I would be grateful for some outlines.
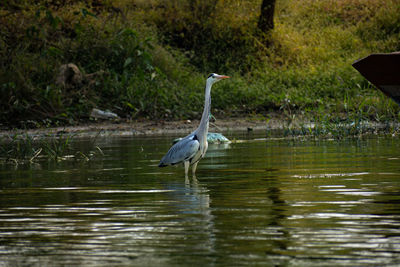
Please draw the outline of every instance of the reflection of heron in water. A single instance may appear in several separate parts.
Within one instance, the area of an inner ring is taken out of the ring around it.
[[[207,188],[200,183],[195,176],[191,181],[187,176],[184,183],[169,184],[169,188],[174,190],[172,192],[174,200],[174,207],[176,207],[178,213],[187,213],[203,215],[205,219],[208,219],[211,214],[209,209],[210,205],[210,197]]]
[[[188,251],[194,250],[198,253],[204,253],[209,255],[215,251],[215,234],[214,217],[211,212],[210,205],[210,196],[207,187],[195,178],[192,179],[186,178],[185,183],[181,182],[168,183],[167,187],[169,192],[167,193],[171,209],[168,213],[169,215],[173,215],[172,219],[176,226],[174,228],[174,235],[182,235],[196,241],[187,243],[185,249]]]
[[[224,76],[213,73],[209,75],[206,81],[204,109],[200,123],[196,130],[173,145],[161,160],[158,166],[161,167],[165,167],[169,165],[174,165],[183,162],[185,169],[185,175],[187,178],[189,167],[191,164],[193,176],[195,176],[197,165],[200,159],[204,157],[208,147],[207,136],[209,125],[209,120],[211,105],[211,88],[214,83],[227,78],[231,78],[228,76]]]

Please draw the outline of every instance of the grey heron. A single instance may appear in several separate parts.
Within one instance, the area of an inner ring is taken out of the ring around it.
[[[173,145],[161,160],[158,166],[161,167],[165,167],[169,165],[174,165],[183,162],[185,170],[185,177],[188,177],[189,167],[192,164],[192,173],[194,177],[199,159],[203,158],[208,148],[207,135],[209,127],[209,120],[211,104],[211,88],[213,84],[223,79],[230,78],[229,76],[220,75],[213,73],[208,76],[206,81],[205,94],[205,100],[204,107],[200,123],[197,129]]]

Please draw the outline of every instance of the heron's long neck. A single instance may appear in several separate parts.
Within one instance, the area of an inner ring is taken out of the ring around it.
[[[211,91],[212,83],[207,81],[205,91],[205,99],[204,108],[199,127],[196,130],[198,134],[199,141],[203,142],[202,137],[207,138],[207,136],[209,125],[209,120],[211,105]]]

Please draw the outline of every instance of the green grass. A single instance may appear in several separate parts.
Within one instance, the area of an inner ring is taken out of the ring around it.
[[[275,16],[275,29],[268,35],[259,32],[256,27],[261,1],[189,1],[129,0],[107,1],[66,1],[62,4],[44,0],[32,2],[23,0],[15,3],[7,1],[0,8],[0,124],[4,127],[40,127],[75,124],[88,121],[92,107],[110,110],[125,119],[192,119],[201,117],[204,81],[210,71],[229,75],[233,78],[213,87],[213,114],[217,116],[243,116],[258,114],[267,117],[271,113],[279,113],[289,121],[295,116],[301,116],[306,121],[318,122],[323,114],[324,120],[337,123],[361,116],[367,120],[386,122],[398,119],[399,107],[372,87],[350,64],[355,60],[375,52],[389,52],[400,50],[400,1],[350,0],[337,1],[315,0],[277,0]],[[59,67],[70,62],[75,63],[84,75],[97,73],[94,79],[86,79],[79,85],[63,87],[54,83]]]

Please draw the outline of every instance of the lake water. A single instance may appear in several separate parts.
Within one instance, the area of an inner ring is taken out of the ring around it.
[[[226,137],[239,141],[226,145],[210,145],[207,156],[199,163],[196,180],[185,181],[183,167],[158,168],[157,164],[176,136],[153,137],[107,138],[99,139],[98,144],[106,155],[86,163],[77,163],[70,161],[18,167],[8,166],[0,167],[0,266],[243,266],[367,266],[400,265],[400,142],[398,137],[375,137],[337,141],[266,138],[262,132],[250,134],[231,134]],[[84,148],[88,143],[83,139],[75,145]]]

